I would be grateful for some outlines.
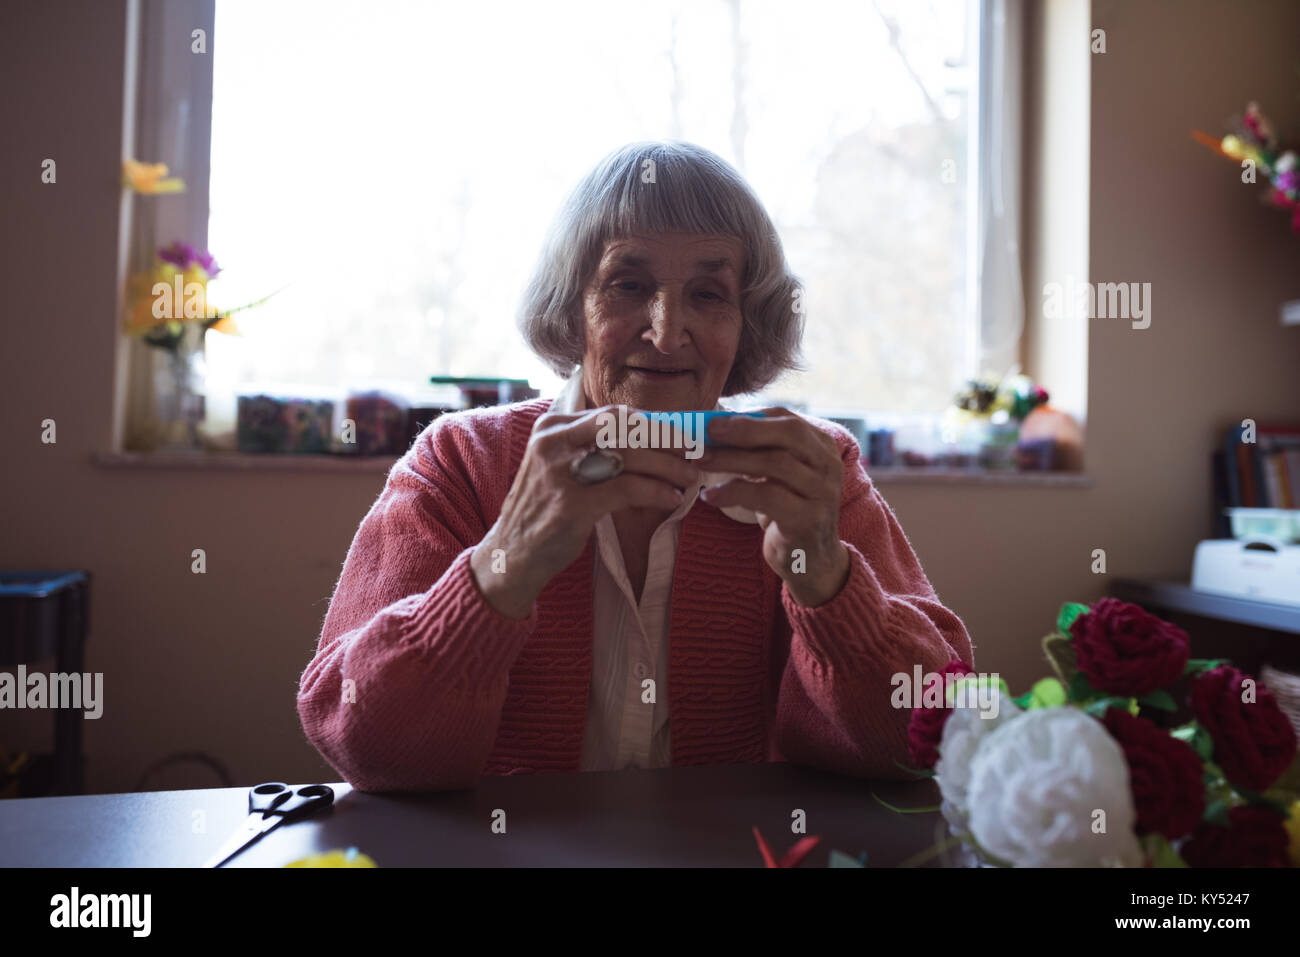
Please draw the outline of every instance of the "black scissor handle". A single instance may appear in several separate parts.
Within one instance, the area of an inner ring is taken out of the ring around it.
[[[297,819],[333,804],[334,791],[326,785],[320,784],[306,785],[295,790],[283,783],[269,782],[251,789],[249,795],[250,813],[261,813],[264,817],[273,816],[281,818],[283,824]]]
[[[285,823],[307,816],[333,804],[334,791],[324,784],[315,784],[301,787],[292,792],[289,798],[276,806],[271,813],[282,818]]]
[[[286,784],[277,782],[267,782],[250,789],[248,800],[250,814],[259,813],[266,816],[276,810],[291,798],[293,792]]]

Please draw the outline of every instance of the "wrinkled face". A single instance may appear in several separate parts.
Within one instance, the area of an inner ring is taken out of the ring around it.
[[[714,235],[663,233],[615,239],[608,243],[583,296],[586,342],[582,373],[584,390],[591,405],[622,404],[642,409],[668,411],[713,410],[733,365],[741,331],[740,286],[744,268],[744,252],[736,238]]]

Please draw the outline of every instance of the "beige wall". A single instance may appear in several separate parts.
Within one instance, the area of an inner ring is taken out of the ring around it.
[[[298,675],[310,656],[328,598],[356,525],[382,486],[382,475],[198,473],[102,469],[89,461],[110,436],[122,77],[123,0],[92,3],[6,3],[0,17],[2,253],[3,510],[0,567],[87,567],[96,574],[89,669],[106,672],[106,712],[86,730],[91,790],[129,790],[146,764],[170,751],[207,750],[231,766],[239,784],[268,779],[310,780],[328,773],[301,734],[293,704]],[[1300,297],[1300,239],[1289,236],[1284,216],[1257,206],[1224,163],[1189,140],[1191,127],[1218,131],[1222,120],[1256,97],[1295,135],[1300,5],[1283,2],[1104,2],[1096,3],[1093,23],[1108,30],[1108,53],[1093,58],[1089,258],[1093,279],[1153,283],[1153,322],[1144,332],[1117,321],[1093,320],[1089,345],[1089,467],[1096,484],[1088,489],[902,486],[884,487],[943,599],[964,618],[974,636],[980,668],[1000,671],[1017,687],[1040,671],[1037,642],[1063,599],[1095,599],[1106,583],[1089,571],[1091,549],[1107,548],[1111,575],[1187,575],[1193,545],[1205,532],[1208,506],[1207,451],[1226,422],[1243,417],[1300,419],[1300,328],[1279,326],[1279,302]],[[0,725],[0,740],[44,747],[47,721],[7,714]],[[58,185],[39,184],[40,159],[58,159]],[[190,574],[189,553],[198,546],[207,550],[208,575]],[[40,444],[39,422],[56,418],[58,445]]]

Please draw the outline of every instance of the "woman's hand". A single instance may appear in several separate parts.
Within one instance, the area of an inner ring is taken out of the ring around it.
[[[811,608],[829,601],[842,589],[849,572],[849,553],[838,533],[844,467],[836,440],[796,414],[781,407],[766,408],[767,418],[727,417],[711,420],[709,436],[718,444],[709,446],[697,462],[703,470],[736,473],[743,476],[704,490],[704,501],[719,508],[737,505],[754,510],[764,531],[763,556],[799,604]]]
[[[605,514],[627,508],[675,509],[682,501],[682,491],[700,479],[700,469],[680,449],[614,448],[624,461],[624,471],[615,478],[589,486],[578,483],[569,473],[573,460],[594,446],[605,414],[618,415],[617,405],[575,413],[546,413],[536,420],[522,463],[496,521],[475,550],[470,563],[477,583],[487,602],[502,615],[518,619],[527,618],[538,595],[551,579],[574,561],[582,552],[597,521]]]

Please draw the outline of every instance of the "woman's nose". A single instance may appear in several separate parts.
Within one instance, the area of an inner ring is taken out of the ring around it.
[[[687,341],[685,312],[682,306],[680,293],[674,290],[660,290],[653,298],[650,305],[650,329],[647,336],[661,352],[671,352],[683,346]]]

